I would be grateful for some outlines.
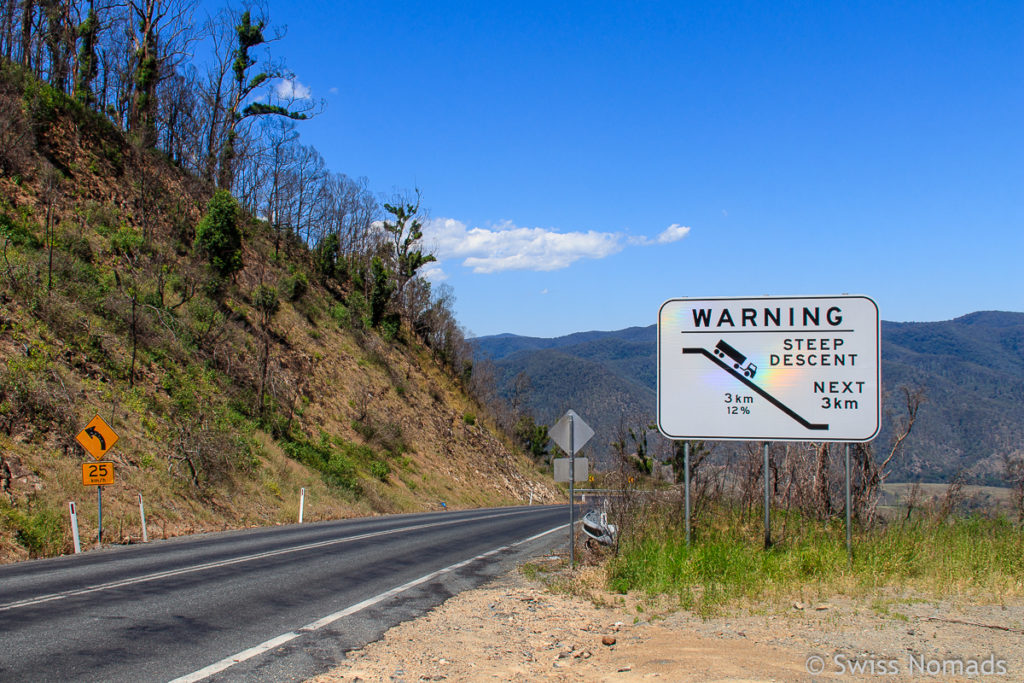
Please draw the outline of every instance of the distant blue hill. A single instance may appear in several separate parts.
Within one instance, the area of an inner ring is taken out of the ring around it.
[[[882,322],[882,374],[886,407],[897,408],[899,386],[923,386],[927,399],[894,480],[947,481],[961,469],[977,483],[1000,484],[1002,478],[1000,456],[1005,452],[1024,448],[1024,313],[981,310],[946,322]],[[590,452],[600,459],[609,459],[619,427],[654,422],[656,406],[656,325],[606,332],[593,330],[555,338],[539,338],[505,334],[472,339],[478,360],[489,358],[494,364],[500,393],[510,400],[516,376],[522,373],[530,379],[530,391],[519,399],[540,423],[551,424],[571,407],[596,429]],[[876,442],[881,449],[888,441],[889,431],[885,428]]]

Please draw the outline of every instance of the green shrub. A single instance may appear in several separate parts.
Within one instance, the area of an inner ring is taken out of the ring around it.
[[[382,339],[387,342],[391,342],[397,337],[400,330],[400,318],[396,315],[387,315],[379,322],[379,331]]]
[[[352,328],[368,328],[372,326],[368,307],[365,296],[359,291],[354,291],[349,294],[346,300],[347,307],[349,312],[349,326]]]
[[[371,462],[369,467],[371,475],[382,482],[386,481],[390,473],[390,468],[386,462],[378,460],[375,460]]]
[[[87,224],[103,236],[109,236],[115,226],[120,225],[120,219],[118,210],[115,206],[108,204],[101,204],[94,202],[88,202],[82,211]]]
[[[375,427],[369,419],[360,420],[353,419],[350,424],[353,430],[362,436],[365,440],[370,441],[377,435],[377,431]]]
[[[463,419],[464,423],[471,426],[474,425],[476,420],[475,416],[472,412],[468,412],[463,415]]]
[[[213,269],[222,277],[228,277],[243,267],[241,251],[242,236],[238,225],[239,209],[237,202],[227,190],[218,190],[208,204],[208,210],[197,227],[195,240],[197,247],[206,254]]]
[[[261,284],[256,287],[252,296],[252,302],[254,307],[268,320],[278,311],[280,305],[276,288],[265,284]]]
[[[335,303],[329,310],[330,317],[341,327],[348,327],[350,323],[350,316],[349,309],[341,303]]]
[[[29,230],[25,221],[19,221],[17,222],[5,213],[0,213],[0,235],[12,244],[16,246],[26,246],[32,249],[39,249],[42,245],[41,241]]]
[[[361,491],[354,457],[366,457],[368,450],[369,456],[374,455],[371,450],[338,440],[333,445],[326,434],[322,434],[319,443],[312,442],[300,435],[282,441],[281,446],[289,456],[319,472],[326,483],[357,493]]]
[[[88,264],[92,263],[94,256],[91,245],[85,237],[72,236],[65,239],[64,249],[78,260]]]
[[[59,555],[64,547],[63,517],[60,513],[50,508],[37,506],[35,510],[22,511],[5,503],[0,508],[0,521],[13,530],[16,541],[27,549],[32,557],[43,557]]]
[[[302,298],[308,290],[309,284],[307,276],[303,272],[299,271],[289,276],[287,276],[281,280],[281,289],[282,293],[287,300],[294,302]]]
[[[131,255],[143,245],[144,241],[141,232],[127,225],[122,225],[117,231],[110,236],[109,240],[112,251],[118,254]]]

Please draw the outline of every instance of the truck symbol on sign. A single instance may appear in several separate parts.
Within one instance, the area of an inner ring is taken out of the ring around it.
[[[715,355],[721,358],[727,357],[732,360],[734,369],[741,370],[746,377],[752,378],[755,376],[757,369],[756,365],[748,361],[746,357],[730,345],[723,340],[720,340],[713,351]]]

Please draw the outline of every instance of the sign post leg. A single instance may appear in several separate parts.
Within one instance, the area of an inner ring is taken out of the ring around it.
[[[848,559],[852,562],[851,513],[851,475],[850,452],[849,444],[845,445],[845,471],[846,523],[846,541],[848,553]]]
[[[305,488],[304,487],[300,489],[300,501],[298,521],[299,524],[303,524],[304,508]]]
[[[575,480],[574,459],[575,448],[574,441],[574,418],[570,416],[569,430],[570,460],[569,466],[570,472],[570,570],[574,569],[575,543],[575,529],[574,525],[575,521],[574,510],[574,478]]]
[[[97,549],[102,547],[102,493],[103,486],[97,486],[98,502],[98,532]]]
[[[771,540],[770,521],[770,481],[769,458],[769,443],[765,441],[764,448],[764,530],[764,545],[765,549],[770,548],[772,544]]]
[[[691,540],[691,517],[690,494],[690,467],[689,463],[690,457],[690,445],[687,440],[684,444],[684,484],[685,492],[684,496],[685,500],[685,524],[686,544],[689,548]]]

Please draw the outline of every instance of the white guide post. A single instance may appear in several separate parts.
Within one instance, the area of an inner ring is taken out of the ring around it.
[[[70,519],[71,523],[73,537],[74,549],[75,554],[81,553],[81,549],[79,532],[77,516],[75,504],[74,502],[69,502]]]
[[[142,534],[142,538],[144,543],[148,543],[148,533],[147,528],[144,507],[143,496],[140,492],[138,495],[141,523]]]

